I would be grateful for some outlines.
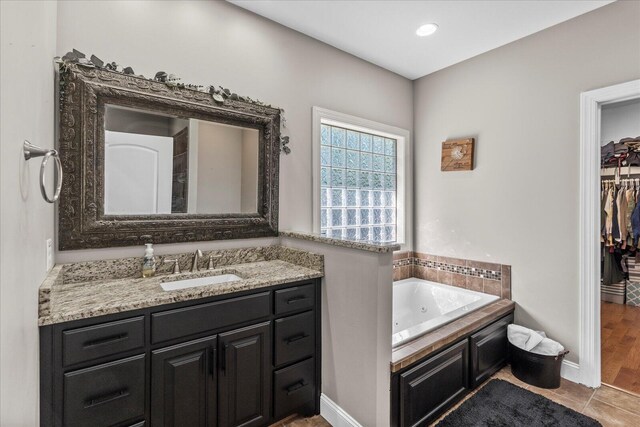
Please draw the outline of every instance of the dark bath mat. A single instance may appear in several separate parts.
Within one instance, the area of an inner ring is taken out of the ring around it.
[[[454,411],[437,424],[438,427],[461,427],[465,426],[508,427],[524,426],[528,427],[549,426],[576,427],[592,427],[601,426],[600,422],[554,402],[543,396],[521,388],[503,380],[492,380]]]

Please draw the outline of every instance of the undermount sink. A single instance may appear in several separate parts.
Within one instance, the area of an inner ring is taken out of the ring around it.
[[[242,278],[234,274],[222,274],[218,275],[171,281],[161,283],[161,286],[164,291],[170,291],[202,286],[217,285],[242,280]]]

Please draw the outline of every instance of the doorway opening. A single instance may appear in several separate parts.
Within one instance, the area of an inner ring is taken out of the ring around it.
[[[640,254],[640,138],[640,117],[633,119],[640,110],[640,79],[621,84],[587,92],[581,94],[580,215],[580,382],[591,387],[600,387],[602,379],[606,383],[640,395],[640,308],[634,305],[633,284],[635,279],[640,287],[640,255],[638,259],[638,273],[635,272],[636,251]]]
[[[640,395],[640,98],[602,105],[601,111],[600,139],[601,155],[601,230],[600,234],[601,248],[601,281],[600,285],[601,305],[601,381],[605,384]]]

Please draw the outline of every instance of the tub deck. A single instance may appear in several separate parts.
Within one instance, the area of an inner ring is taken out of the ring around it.
[[[391,372],[396,372],[422,358],[430,354],[434,353],[468,334],[485,326],[515,310],[515,303],[507,299],[500,299],[466,315],[455,320],[454,321],[393,349],[392,354],[392,359],[390,365]]]

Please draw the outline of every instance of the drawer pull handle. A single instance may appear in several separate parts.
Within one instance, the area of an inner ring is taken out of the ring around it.
[[[87,400],[85,403],[84,408],[87,409],[103,404],[111,402],[124,397],[129,396],[129,392],[128,389],[123,389],[118,391]]]
[[[227,356],[229,345],[230,344],[225,344],[221,355],[221,360],[220,367],[222,371],[226,374],[227,362]]]
[[[113,343],[124,340],[128,338],[128,333],[123,333],[125,334],[121,334],[92,341],[86,342],[82,347],[86,349]]]
[[[286,344],[289,345],[300,340],[310,337],[309,336],[308,334],[302,334],[286,339]]]
[[[211,377],[215,377],[216,363],[216,352],[217,354],[216,348],[212,348],[211,350],[210,348],[210,363],[209,361],[210,373]]]
[[[299,382],[286,388],[287,394],[287,395],[291,395],[309,385],[309,383],[303,380],[300,380]]]
[[[287,300],[287,304],[291,304],[306,300],[310,299],[308,298],[310,297],[299,296],[298,297],[294,297]]]

